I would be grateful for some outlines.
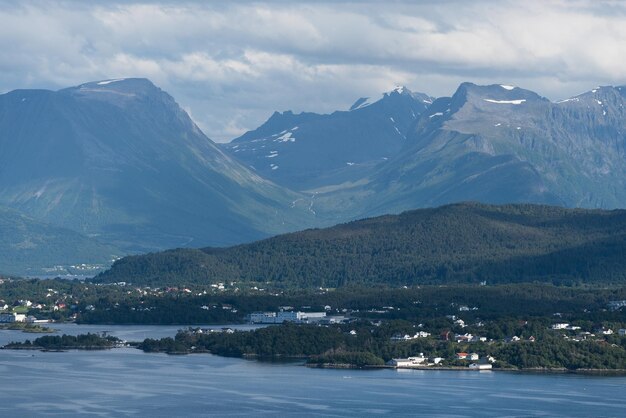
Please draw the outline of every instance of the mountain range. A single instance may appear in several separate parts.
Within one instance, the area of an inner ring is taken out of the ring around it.
[[[102,244],[102,260],[118,255],[180,247],[228,246],[311,227],[323,227],[356,219],[470,200],[493,204],[534,203],[563,206],[608,209],[626,207],[626,167],[624,163],[626,139],[626,87],[600,87],[556,103],[528,90],[508,85],[481,86],[463,82],[452,96],[436,98],[400,86],[376,99],[360,98],[349,109],[328,114],[276,112],[261,126],[226,144],[215,144],[193,122],[172,97],[144,78],[130,78],[91,82],[60,90],[16,90],[0,96],[0,206],[44,228],[60,228],[98,249]],[[4,239],[16,250],[26,238],[12,230]],[[20,256],[0,255],[0,271],[15,271],[10,265]]]
[[[356,180],[368,174],[373,168],[397,154],[405,145],[407,133],[421,113],[425,111],[434,99],[424,93],[414,93],[405,87],[398,87],[375,101],[365,98],[358,99],[348,111],[337,111],[330,114],[302,113],[298,114],[288,111],[281,113],[276,112],[260,127],[241,136],[222,146],[227,153],[264,177],[294,190],[310,190]]]
[[[479,86],[464,82],[452,97],[438,98],[420,117],[409,132],[403,149],[357,182],[340,185],[328,194],[315,196],[317,204],[342,208],[360,216],[368,216],[470,200],[496,204],[520,202],[544,203],[569,207],[610,208],[626,207],[626,167],[624,163],[626,140],[626,87],[600,87],[572,98],[554,103],[530,91],[507,85]]]

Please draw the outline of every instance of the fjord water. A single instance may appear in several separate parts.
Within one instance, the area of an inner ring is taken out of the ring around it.
[[[147,354],[131,348],[101,351],[37,352],[10,350],[0,351],[0,394],[0,416],[140,416],[370,416],[391,413],[402,416],[438,416],[447,417],[500,416],[521,417],[622,416],[626,403],[623,395],[626,388],[626,378],[556,374],[532,374],[496,372],[357,370],[310,369],[302,366],[302,362],[271,363],[201,354],[182,356]],[[139,326],[90,326],[62,325],[66,333],[103,331],[105,327],[113,335],[158,337],[172,333],[177,327]],[[33,338],[31,335],[2,331],[2,340]]]

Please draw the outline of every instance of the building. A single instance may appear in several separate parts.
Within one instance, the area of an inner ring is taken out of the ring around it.
[[[472,363],[468,366],[470,369],[479,370],[491,370],[492,368],[492,364],[484,363],[486,364],[480,363]]]
[[[386,363],[388,365],[401,368],[414,367],[423,366],[427,365],[427,359],[422,352],[420,355],[415,357],[393,359]]]
[[[10,313],[4,313],[0,314],[0,323],[26,322],[26,315],[24,314]]]
[[[280,311],[278,312],[255,312],[248,315],[247,320],[251,323],[278,324],[285,322],[304,323],[319,322],[326,318],[326,312],[311,312],[289,311]]]
[[[626,300],[619,300],[617,301],[611,301],[607,304],[610,310],[616,310],[621,309],[621,308],[626,306]]]
[[[425,338],[430,336],[431,334],[427,332],[423,331],[419,331],[413,335],[405,334],[397,333],[399,334],[394,334],[391,338],[392,341],[406,341],[421,338]]]

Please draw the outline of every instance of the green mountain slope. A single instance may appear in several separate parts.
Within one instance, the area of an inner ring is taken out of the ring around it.
[[[118,257],[124,253],[114,246],[104,244],[73,231],[48,225],[34,220],[15,211],[0,207],[0,273],[4,274],[25,275],[38,275],[47,274],[52,275],[70,273],[93,275],[95,267],[105,268],[109,266],[114,258]]]
[[[211,283],[219,281],[258,282],[287,287],[335,287],[358,283],[402,285],[426,283],[466,282],[571,281],[595,282],[622,281],[626,279],[626,211],[584,210],[525,204],[494,206],[475,203],[464,203],[429,209],[414,210],[395,216],[385,216],[357,221],[325,229],[308,230],[279,236],[249,244],[222,249],[208,248],[201,250],[182,249],[124,258],[115,262],[111,269],[95,279],[102,282],[127,281],[137,284]]]
[[[0,205],[13,208],[43,222],[74,230],[87,235],[97,234],[104,241],[110,242],[131,252],[156,250],[180,246],[231,245],[299,229],[312,224],[313,215],[305,208],[300,208],[294,203],[300,196],[263,179],[227,156],[205,136],[173,98],[146,79],[122,79],[87,83],[60,91],[32,90],[16,90],[0,96]]]

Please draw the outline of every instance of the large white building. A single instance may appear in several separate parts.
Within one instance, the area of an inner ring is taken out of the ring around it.
[[[26,315],[24,314],[12,313],[4,313],[0,314],[0,323],[26,322]]]
[[[404,358],[399,358],[390,360],[387,364],[393,366],[400,368],[415,367],[428,365],[427,359],[422,352],[419,356]]]
[[[311,312],[289,311],[281,311],[277,312],[259,312],[251,313],[248,317],[249,322],[252,323],[279,324],[285,322],[303,323],[318,322],[326,317],[326,312]]]

